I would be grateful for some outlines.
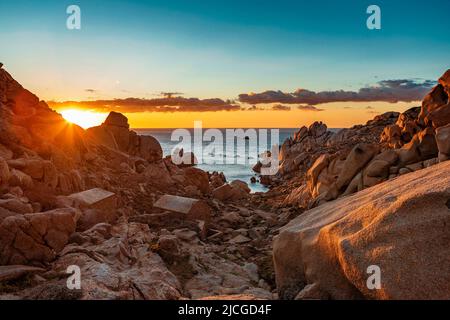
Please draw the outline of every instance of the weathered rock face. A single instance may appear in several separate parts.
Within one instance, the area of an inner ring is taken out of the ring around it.
[[[99,126],[87,129],[86,133],[90,140],[96,143],[104,145],[114,150],[117,150],[134,156],[143,158],[149,162],[155,162],[162,159],[162,150],[158,141],[153,136],[141,136],[136,134],[136,132],[129,130],[128,120],[124,115],[115,112],[111,112],[103,124]]]
[[[450,159],[450,123],[445,126],[441,127],[439,127],[436,131],[436,140],[437,146],[439,150],[439,159],[442,160],[446,160]]]
[[[45,158],[53,157],[56,165],[65,168],[79,160],[86,149],[83,137],[84,130],[77,126],[68,124],[60,115],[50,109],[45,102],[40,101],[36,96],[24,88],[7,73],[4,69],[0,69],[0,143],[12,150],[17,156],[27,151],[30,155],[34,152]]]
[[[281,147],[279,156],[280,164],[280,173],[283,175],[288,175],[297,170],[302,166],[309,166],[313,163],[310,163],[311,159],[310,155],[319,152],[319,149],[323,149],[327,140],[332,136],[331,132],[327,131],[327,126],[321,122],[314,122],[309,128],[303,127],[295,134],[293,139],[289,139],[284,142]]]
[[[250,192],[250,190],[245,182],[237,180],[233,180],[230,184],[224,184],[218,188],[214,189],[212,193],[213,197],[221,201],[225,201],[229,200],[232,201],[241,200],[247,198]]]
[[[71,234],[75,231],[77,221],[80,214],[77,210],[69,208],[45,212],[11,216],[4,219],[0,224],[0,265],[11,264],[37,264],[49,262],[55,259],[57,253],[61,251],[67,243]]]
[[[68,123],[36,97],[24,89],[5,72],[0,71],[0,265],[8,265],[0,269],[0,281],[7,281],[8,293],[0,289],[0,298],[27,299],[160,299],[197,298],[214,295],[242,295],[259,298],[273,298],[273,270],[270,260],[271,228],[288,220],[290,212],[284,212],[280,220],[275,214],[262,210],[255,210],[250,203],[252,196],[246,183],[236,180],[227,185],[224,175],[218,172],[210,174],[190,165],[176,165],[168,158],[163,159],[160,145],[153,137],[141,136],[130,130],[126,116],[112,112],[102,125],[86,131]],[[81,290],[68,290],[66,283],[68,266],[80,266],[82,277]],[[214,198],[210,191],[225,185],[232,190],[232,199],[222,202]],[[321,135],[321,126],[311,128],[314,136]]]
[[[86,131],[76,125],[68,123],[62,116],[49,108],[47,104],[25,89],[4,70],[0,68],[0,184],[4,185],[19,186],[25,190],[46,190],[58,194],[68,194],[84,190],[88,183],[90,187],[99,186],[105,187],[108,183],[103,180],[102,176],[112,167],[129,166],[129,171],[138,170],[135,159],[140,159],[140,172],[144,171],[146,165],[150,162],[160,161],[162,157],[162,151],[160,145],[153,137],[147,136],[142,137],[129,130],[128,120],[124,115],[112,112],[105,121],[103,125]],[[86,163],[97,165],[90,168],[91,172],[84,171]],[[7,162],[7,169],[3,161]]]
[[[153,236],[147,225],[135,223],[123,223],[113,226],[106,224],[100,224],[82,233],[77,233],[72,236],[70,243],[61,251],[57,260],[51,265],[52,273],[40,275],[48,280],[31,288],[26,289],[17,294],[26,299],[98,299],[102,300],[129,299],[141,300],[146,299],[152,300],[159,299],[178,299],[181,295],[181,286],[179,281],[167,268],[158,254],[148,249]],[[68,290],[66,282],[66,277],[60,278],[51,275],[65,273],[70,265],[77,265],[81,268],[82,281],[81,290]]]
[[[126,129],[130,129],[129,128],[128,120],[123,114],[112,111],[105,120],[104,123],[105,125],[110,126],[118,127],[122,127]]]
[[[133,146],[129,152],[133,155],[142,157],[143,158],[150,162],[154,162],[160,160],[162,157],[162,150],[160,145],[158,141],[154,137],[150,136],[139,136],[135,141],[134,149]]]
[[[418,171],[373,188],[367,189],[349,197],[326,203],[303,214],[284,227],[275,241],[273,251],[278,290],[281,298],[292,299],[308,285],[313,285],[319,289],[320,295],[336,299],[368,298],[379,299],[450,299],[450,274],[442,270],[450,270],[450,248],[448,244],[450,232],[450,162],[446,162],[430,168]],[[381,289],[371,290],[367,288],[368,266],[377,265],[381,271]]]

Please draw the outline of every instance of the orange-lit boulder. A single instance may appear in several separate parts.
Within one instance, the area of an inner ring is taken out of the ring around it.
[[[447,243],[450,232],[450,162],[444,162],[435,166],[414,172],[364,190],[356,194],[326,203],[304,213],[282,228],[274,243],[273,253],[277,286],[280,298],[292,299],[309,285],[315,285],[317,296],[335,299],[450,299],[450,273],[441,270],[450,270],[450,248]],[[379,267],[381,280],[379,289],[374,290],[366,284],[373,273],[374,267]]]

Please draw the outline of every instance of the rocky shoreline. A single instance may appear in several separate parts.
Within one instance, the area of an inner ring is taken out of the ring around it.
[[[400,114],[391,112],[379,116],[365,124],[331,134],[321,122],[302,128],[281,146],[279,173],[273,177],[261,177],[261,181],[271,186],[269,192],[252,194],[246,183],[238,180],[229,182],[219,173],[209,173],[188,165],[174,165],[169,158],[163,158],[159,142],[151,136],[140,136],[130,129],[127,118],[119,113],[112,112],[101,126],[85,130],[66,121],[0,67],[0,299],[220,299],[229,298],[249,299],[432,298],[450,298],[449,273],[432,276],[438,266],[448,271],[450,265],[448,244],[442,243],[448,237],[450,188],[448,160],[450,156],[450,69],[439,80],[439,84],[425,98],[422,106]],[[364,263],[374,262],[380,256],[388,279],[379,293],[368,292],[362,287]],[[414,287],[406,290],[394,271],[411,251],[416,259],[399,268],[413,268],[416,272]],[[67,289],[67,267],[80,266],[82,281],[81,290]],[[420,290],[423,281],[441,285]],[[429,213],[430,200],[436,208]]]

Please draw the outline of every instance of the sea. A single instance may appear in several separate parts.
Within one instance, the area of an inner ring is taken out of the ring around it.
[[[197,158],[201,152],[204,158],[196,165],[200,169],[211,172],[223,172],[228,182],[237,179],[247,182],[252,192],[263,192],[267,191],[267,187],[259,183],[251,183],[251,177],[256,177],[258,181],[257,175],[253,172],[252,168],[258,160],[258,156],[263,152],[271,149],[272,145],[276,144],[280,145],[297,131],[297,128],[279,129],[263,129],[255,129],[258,143],[251,143],[249,139],[245,141],[245,148],[238,147],[237,142],[233,144],[235,148],[227,148],[225,144],[230,141],[227,137],[227,129],[214,129],[220,131],[223,137],[222,141],[223,147],[218,149],[217,153],[208,153],[206,148],[216,140],[209,139],[202,139],[201,143],[194,144],[194,129],[185,129],[185,134],[189,133],[191,138],[176,139],[172,139],[172,135],[176,129],[132,129],[141,135],[149,135],[155,137],[161,145],[164,156],[171,155],[175,148],[183,148],[184,151],[193,151]],[[247,129],[243,129],[246,136],[252,137]],[[201,137],[206,133],[208,129],[203,129]],[[278,139],[276,139],[276,134],[273,130],[278,130]],[[264,131],[268,134],[264,137]]]

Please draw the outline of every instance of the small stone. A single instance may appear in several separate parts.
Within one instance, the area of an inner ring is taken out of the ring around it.
[[[241,235],[238,235],[229,241],[230,243],[237,244],[241,244],[246,243],[251,241],[252,240],[247,237],[240,234]]]
[[[194,231],[187,229],[176,229],[178,230],[174,230],[173,233],[175,235],[181,240],[188,242],[194,242],[198,241],[197,233]]]
[[[210,221],[211,212],[210,208],[205,201],[196,199],[177,196],[169,195],[164,195],[158,199],[154,205],[154,207],[161,209],[184,214],[186,219],[193,220],[202,220],[206,222]]]

